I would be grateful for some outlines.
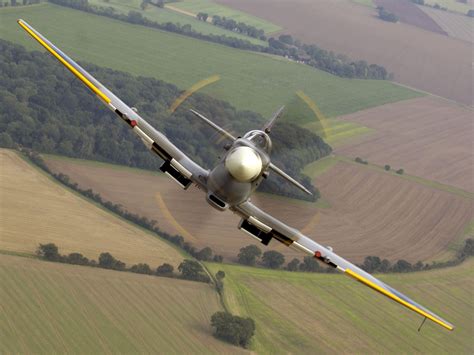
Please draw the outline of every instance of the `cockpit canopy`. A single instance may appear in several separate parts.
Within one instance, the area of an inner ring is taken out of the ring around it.
[[[250,141],[257,147],[267,152],[268,153],[270,153],[272,148],[272,143],[270,137],[264,132],[260,130],[252,130],[245,134],[244,138]]]

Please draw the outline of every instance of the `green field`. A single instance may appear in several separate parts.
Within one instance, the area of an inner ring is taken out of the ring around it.
[[[67,53],[77,60],[89,61],[98,65],[129,72],[135,75],[151,76],[175,84],[181,88],[186,88],[203,79],[219,73],[221,80],[207,87],[202,91],[227,101],[240,109],[248,109],[268,116],[280,106],[294,100],[297,91],[301,90],[310,98],[315,101],[326,117],[332,117],[387,103],[420,96],[420,93],[403,88],[387,81],[343,79],[301,64],[294,63],[282,58],[234,49],[173,34],[89,14],[67,8],[46,4],[35,6],[0,9],[0,37],[24,45],[29,49],[40,49],[39,45],[26,34],[16,23],[16,19],[21,18],[27,21]]]
[[[263,30],[267,33],[271,33],[276,32],[282,29],[281,27],[265,20],[240,11],[216,3],[211,0],[182,0],[184,1],[171,2],[169,5],[188,12],[196,14],[200,12],[207,13],[211,17],[215,15],[232,19],[238,22],[242,22],[248,25],[250,25]]]
[[[427,320],[420,333],[416,331],[423,318],[343,275],[334,275],[294,273],[225,265],[209,264],[213,272],[221,268],[227,274],[224,283],[225,300],[231,311],[244,316],[250,316],[256,321],[257,331],[251,349],[259,353],[277,354],[300,353],[356,353],[360,354],[401,353],[441,353],[464,354],[472,353],[474,348],[473,327],[473,311],[474,264],[472,260],[457,267],[417,273],[382,275],[381,279],[452,322],[456,327],[452,333]]]
[[[269,44],[264,41],[237,33],[218,27],[206,22],[200,21],[195,18],[164,8],[159,8],[150,4],[145,10],[142,10],[140,6],[142,2],[141,0],[112,0],[108,1],[100,0],[89,0],[88,4],[104,7],[111,7],[115,9],[117,13],[127,14],[131,11],[136,11],[141,13],[144,18],[163,24],[168,22],[177,23],[183,25],[190,24],[194,30],[203,34],[207,34],[224,35],[250,41],[250,42],[259,45],[266,46]]]
[[[438,3],[441,7],[446,7],[448,10],[461,13],[462,14],[466,15],[469,10],[474,8],[474,6],[472,5],[463,3],[457,0],[425,0],[425,3],[433,6]]]
[[[210,324],[210,316],[221,308],[216,291],[207,284],[84,267],[53,263],[14,256],[0,255],[0,297],[1,301],[0,328],[0,353],[37,354],[68,353],[96,354],[101,353],[155,353],[166,354],[199,353],[244,353],[241,349],[229,345],[214,338]]]
[[[355,3],[356,3],[366,6],[371,7],[375,7],[373,1],[374,0],[351,0]]]

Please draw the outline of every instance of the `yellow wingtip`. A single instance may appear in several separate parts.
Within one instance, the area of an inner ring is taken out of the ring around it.
[[[39,43],[49,52],[62,64],[79,79],[92,91],[101,99],[108,104],[111,102],[110,98],[108,97],[88,79],[69,63],[31,29],[29,27],[22,19],[18,19],[17,22],[25,31]]]
[[[403,305],[408,308],[438,324],[451,331],[454,330],[454,326],[451,325],[435,317],[413,305],[409,303],[387,290],[349,269],[344,270],[348,275],[361,282],[382,294]]]

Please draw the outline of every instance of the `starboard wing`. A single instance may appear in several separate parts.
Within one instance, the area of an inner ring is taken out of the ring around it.
[[[235,211],[243,218],[239,227],[241,229],[265,244],[269,243],[271,239],[275,239],[289,247],[305,253],[334,268],[400,304],[449,330],[453,330],[454,326],[442,318],[398,291],[336,254],[332,250],[317,243],[305,236],[299,231],[286,225],[282,222],[263,211],[249,201],[235,207]]]

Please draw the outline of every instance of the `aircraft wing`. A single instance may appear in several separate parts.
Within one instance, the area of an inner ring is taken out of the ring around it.
[[[402,305],[449,330],[453,330],[454,326],[445,320],[409,298],[333,252],[332,248],[322,246],[304,235],[299,231],[290,227],[266,213],[248,201],[238,206],[234,207],[235,212],[243,218],[239,226],[240,229],[254,237],[266,245],[274,238],[289,247],[306,253],[331,266]]]
[[[129,125],[132,130],[138,135],[146,146],[165,161],[160,169],[171,177],[180,185],[186,189],[193,182],[200,186],[201,188],[206,189],[205,180],[207,178],[208,172],[189,158],[166,138],[162,133],[156,130],[148,123],[134,110],[133,110],[85,70],[55,46],[26,22],[21,19],[17,21],[20,26],[38,42],[72,73],[80,80],[110,109]]]

